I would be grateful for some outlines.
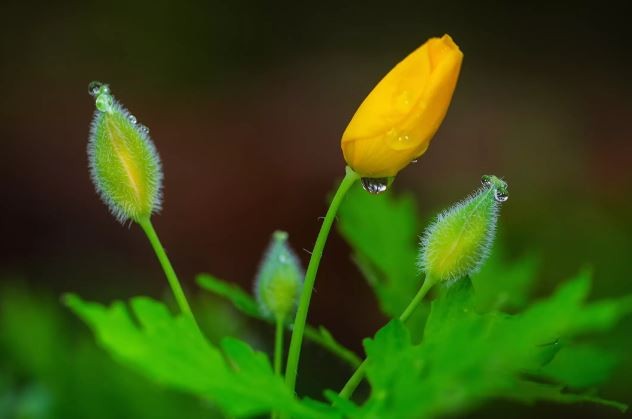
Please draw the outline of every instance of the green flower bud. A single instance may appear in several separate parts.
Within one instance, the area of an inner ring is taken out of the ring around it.
[[[160,159],[146,127],[137,123],[136,118],[114,99],[107,85],[93,81],[89,86],[89,93],[95,98],[96,110],[93,117],[88,148],[89,165],[92,179],[97,191],[117,220],[124,222],[128,220],[139,221],[150,217],[152,213],[159,210],[161,203],[162,175]]]
[[[275,231],[260,267],[255,283],[255,295],[263,315],[277,319],[283,319],[294,312],[302,288],[304,273],[299,260],[287,243],[288,233],[281,231]]]
[[[495,234],[498,213],[500,204],[508,199],[508,184],[495,176],[484,175],[481,180],[483,187],[471,196],[453,206],[439,215],[436,220],[426,230],[421,240],[421,249],[419,259],[419,266],[425,272],[428,279],[434,282],[461,278],[478,270],[482,265],[489,254]]]

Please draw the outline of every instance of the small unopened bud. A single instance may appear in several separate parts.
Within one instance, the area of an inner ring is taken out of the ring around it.
[[[501,203],[508,199],[508,184],[495,176],[486,175],[481,178],[482,187],[476,193],[441,213],[437,218],[426,230],[422,238],[419,265],[429,279],[434,282],[461,278],[478,270],[482,265],[489,254],[495,234],[498,212]]]
[[[287,243],[288,233],[281,231],[275,231],[273,236],[260,266],[255,285],[255,294],[261,310],[263,314],[271,318],[282,320],[294,312],[301,290],[304,277],[304,272],[297,257]]]
[[[92,180],[99,194],[117,220],[124,222],[128,220],[139,221],[150,217],[152,213],[160,209],[161,201],[162,175],[160,159],[146,128],[138,124],[135,117],[113,98],[107,85],[93,81],[89,86],[89,92],[95,99],[96,110],[93,117],[88,146],[89,163]]]

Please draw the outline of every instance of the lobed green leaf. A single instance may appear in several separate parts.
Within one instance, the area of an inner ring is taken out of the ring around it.
[[[627,298],[596,303],[586,303],[590,282],[589,273],[584,272],[561,286],[551,297],[538,301],[520,314],[509,315],[493,311],[482,313],[476,310],[476,300],[469,278],[460,280],[442,290],[442,296],[433,302],[421,344],[414,344],[407,328],[399,321],[393,320],[365,343],[367,355],[367,378],[371,386],[370,397],[361,405],[344,403],[329,394],[338,409],[350,418],[392,418],[433,417],[461,412],[491,399],[502,398],[531,403],[542,400],[564,403],[587,402],[604,404],[624,410],[626,405],[596,397],[593,387],[604,380],[614,365],[611,357],[591,347],[577,346],[572,343],[577,335],[611,328],[620,317],[631,312]],[[592,323],[586,320],[596,310],[611,313]]]
[[[197,395],[213,402],[228,415],[237,417],[252,416],[272,411],[277,411],[303,418],[320,418],[333,417],[325,408],[316,409],[308,405],[303,405],[286,387],[281,377],[274,375],[266,356],[251,349],[246,343],[233,339],[224,339],[221,350],[207,341],[191,319],[183,315],[173,316],[162,303],[141,296],[131,300],[129,308],[121,302],[115,302],[109,307],[83,301],[75,295],[66,295],[65,303],[91,327],[102,345],[116,358],[162,384]]]

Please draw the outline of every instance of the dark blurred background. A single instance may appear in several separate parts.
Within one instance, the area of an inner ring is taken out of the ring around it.
[[[72,290],[91,300],[108,301],[140,294],[166,296],[166,281],[140,229],[119,225],[96,196],[88,174],[85,148],[94,104],[86,89],[91,80],[107,81],[114,93],[149,129],[165,164],[165,205],[154,223],[190,294],[200,293],[192,280],[197,272],[209,272],[249,288],[262,252],[273,229],[286,229],[305,263],[319,227],[327,196],[345,169],[339,146],[340,135],[359,103],[392,66],[429,37],[450,33],[466,55],[461,76],[449,114],[426,155],[399,175],[394,190],[415,192],[423,219],[471,192],[484,172],[503,176],[510,184],[510,199],[503,209],[500,234],[513,256],[534,250],[544,257],[538,291],[544,293],[585,265],[594,267],[596,298],[632,292],[632,124],[632,37],[629,33],[629,13],[610,2],[376,2],[138,1],[107,1],[34,2],[5,0],[0,5],[0,281],[53,295]],[[334,233],[327,247],[311,309],[311,322],[328,326],[342,342],[359,351],[362,337],[370,335],[384,322],[370,290],[350,261],[348,246]],[[539,404],[537,413],[545,417],[621,415],[602,408],[562,408]],[[628,360],[603,394],[631,403],[626,372],[632,363]],[[511,408],[514,415],[531,415],[535,411]],[[632,330],[629,321],[621,335]]]

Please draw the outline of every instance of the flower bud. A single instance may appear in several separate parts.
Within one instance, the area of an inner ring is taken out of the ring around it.
[[[161,201],[162,175],[160,159],[146,127],[137,123],[136,118],[111,96],[108,86],[98,82],[91,82],[89,88],[89,93],[95,98],[96,110],[93,117],[88,148],[89,165],[92,179],[99,194],[117,220],[124,222],[128,220],[139,221],[150,217],[152,213],[160,209]]]
[[[281,231],[275,231],[259,269],[255,284],[255,294],[262,313],[268,317],[276,319],[283,319],[294,312],[301,290],[304,277],[304,272],[297,257],[287,243],[288,233]]]
[[[342,136],[341,145],[345,160],[350,167],[363,178],[386,178],[394,176],[403,168],[425,152],[431,140],[446,115],[459,75],[463,54],[448,34],[440,38],[432,38],[394,67],[376,86],[359,107]]]
[[[451,280],[466,276],[478,270],[482,265],[489,254],[495,234],[498,213],[500,204],[508,199],[508,184],[495,176],[484,175],[481,180],[483,186],[476,193],[441,213],[437,218],[426,230],[422,238],[419,260],[420,267],[431,281]]]

